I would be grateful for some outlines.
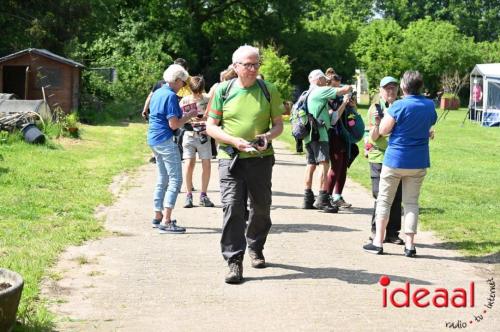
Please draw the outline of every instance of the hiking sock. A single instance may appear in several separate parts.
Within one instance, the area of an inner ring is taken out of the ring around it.
[[[336,201],[342,198],[343,197],[339,194],[334,194],[333,196],[333,200]]]
[[[187,197],[192,197],[192,192],[188,192],[187,195]]]
[[[200,198],[208,196],[207,195],[207,193],[205,192],[201,192],[200,194]]]

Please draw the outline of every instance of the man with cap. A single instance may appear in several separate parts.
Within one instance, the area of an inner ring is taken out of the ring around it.
[[[380,81],[379,94],[379,100],[372,104],[368,111],[368,134],[366,140],[365,148],[370,166],[370,173],[372,185],[372,194],[376,201],[378,196],[381,170],[385,152],[388,144],[388,136],[379,135],[379,125],[381,120],[392,103],[397,99],[398,93],[398,81],[394,77],[386,76]],[[404,241],[398,236],[401,228],[401,216],[402,186],[400,182],[397,190],[396,195],[391,207],[389,221],[384,242],[403,245]],[[376,202],[375,200],[371,223],[371,231],[372,235],[369,239],[373,239],[375,232],[375,218]]]
[[[326,178],[329,168],[329,151],[328,130],[331,126],[330,116],[328,112],[328,100],[333,99],[337,97],[348,93],[352,90],[351,86],[346,86],[338,88],[327,86],[327,77],[319,68],[310,72],[308,77],[310,84],[309,93],[307,99],[307,105],[308,111],[314,118],[318,125],[318,131],[316,134],[312,129],[310,134],[304,138],[306,150],[307,166],[306,165],[305,180],[304,208],[307,209],[317,208],[329,213],[333,213],[338,212],[338,207],[332,206],[328,191]],[[312,191],[312,178],[317,165],[322,165],[320,184],[320,190],[316,202],[314,202],[314,195]]]

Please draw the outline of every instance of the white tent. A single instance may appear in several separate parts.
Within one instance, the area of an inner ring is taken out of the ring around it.
[[[478,122],[485,126],[500,126],[500,63],[492,63],[488,64],[477,64],[472,71],[470,75],[470,99],[469,103],[470,115],[470,119]]]

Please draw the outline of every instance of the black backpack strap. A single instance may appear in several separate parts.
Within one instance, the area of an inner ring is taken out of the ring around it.
[[[227,99],[229,95],[231,89],[236,79],[237,78],[234,78],[230,80],[222,94],[222,101],[223,105],[224,103]]]
[[[266,84],[265,83],[262,79],[257,79],[257,83],[261,89],[266,98],[269,103],[271,102],[271,98],[270,93],[268,89]]]

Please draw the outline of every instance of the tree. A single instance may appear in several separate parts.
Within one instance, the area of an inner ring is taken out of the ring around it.
[[[371,87],[378,87],[380,79],[386,76],[391,76],[398,77],[404,72],[404,61],[401,54],[403,52],[400,47],[403,40],[403,31],[399,25],[393,20],[385,20],[377,19],[362,28],[358,38],[352,46],[352,50],[356,56],[359,66],[365,70]]]
[[[284,47],[283,51],[289,56],[293,64],[292,81],[303,88],[309,85],[307,81],[307,77],[310,71],[314,69],[332,67],[344,78],[348,80],[354,75],[356,66],[356,60],[354,55],[350,49],[350,45],[355,42],[358,35],[358,23],[354,21],[340,19],[335,17],[334,14],[320,16],[316,19],[304,20],[303,24],[303,28],[293,33],[286,33],[283,41]]]
[[[273,83],[276,87],[284,100],[290,100],[291,98],[292,88],[290,84],[291,72],[291,68],[289,60],[287,56],[280,56],[275,45],[269,45],[268,47],[262,48],[262,55],[263,63],[260,69],[260,71],[264,76],[266,80]]]
[[[354,23],[363,22],[368,22],[374,15],[373,10],[374,0],[352,0],[348,1],[340,0],[321,0],[319,1],[312,1],[306,16],[309,20],[315,20],[322,16],[332,16],[337,20],[346,21],[350,21]]]
[[[435,20],[447,21],[458,27],[460,31],[468,36],[473,37],[477,41],[494,41],[499,37],[500,29],[500,1],[496,0],[469,0],[465,1],[461,0],[375,0],[375,7],[383,17],[390,18],[395,20],[404,27],[408,26],[412,22],[422,19],[428,16]]]
[[[273,40],[280,44],[282,32],[286,30],[291,31],[295,30],[302,16],[303,8],[307,4],[306,0],[291,1],[285,0],[216,0],[200,1],[188,0],[176,1],[167,6],[163,0],[142,0],[141,10],[142,18],[147,17],[152,34],[172,34],[171,44],[164,45],[165,51],[174,57],[181,56],[187,59],[193,72],[205,74],[209,80],[217,78],[220,70],[227,67],[231,60],[231,55],[237,47],[245,43],[250,44],[267,44]]]
[[[112,67],[116,69],[118,74],[118,82],[112,83],[105,82],[94,75],[87,74],[87,90],[104,98],[111,97],[117,100],[132,102],[136,104],[142,104],[153,83],[160,79],[164,70],[173,60],[162,48],[168,36],[148,37],[144,30],[146,24],[124,17],[113,34],[102,36],[90,44],[83,44],[73,52],[75,58],[82,58],[92,59],[91,65],[95,67]]]
[[[495,40],[497,41],[489,42],[482,42],[477,44],[477,52],[479,55],[480,60],[477,62],[486,63],[492,63],[499,62],[500,60],[500,39]]]
[[[9,0],[2,4],[2,10],[0,14],[0,31],[2,31],[2,39],[0,43],[0,56],[29,47],[44,48],[56,53],[64,55],[66,50],[65,46],[73,39],[84,41],[92,40],[98,34],[107,32],[115,24],[119,11],[119,7],[123,6],[122,1],[106,0],[41,0],[19,1]]]
[[[404,60],[404,65],[406,69],[418,69],[424,76],[426,86],[432,91],[436,91],[439,87],[440,77],[444,74],[448,73],[452,74],[457,70],[460,76],[470,71],[479,58],[472,38],[462,35],[458,30],[458,28],[450,23],[441,21],[433,21],[430,17],[411,23],[403,33],[404,39],[400,49],[405,51],[401,53]]]

